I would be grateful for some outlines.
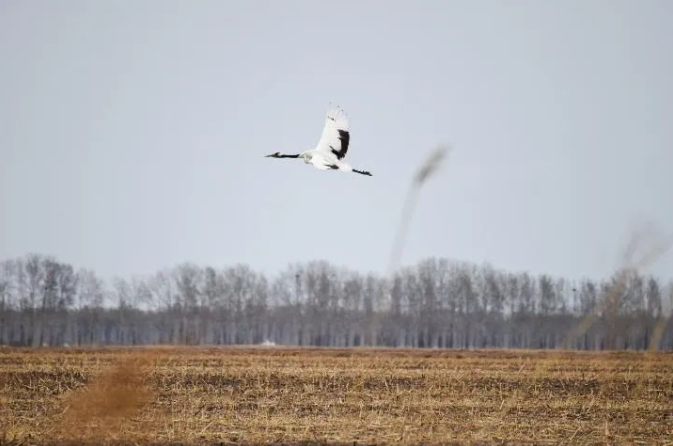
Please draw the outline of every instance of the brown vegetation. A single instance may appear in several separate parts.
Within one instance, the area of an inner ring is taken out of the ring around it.
[[[146,348],[138,349],[17,350],[0,348],[0,443],[45,444],[56,442],[130,443],[253,444],[314,442],[318,443],[399,444],[477,443],[500,444],[664,444],[673,440],[673,355],[666,353],[604,353],[509,351],[215,348]]]

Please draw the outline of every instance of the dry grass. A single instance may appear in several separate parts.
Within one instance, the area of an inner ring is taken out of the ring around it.
[[[673,444],[673,354],[663,353],[577,353],[573,352],[285,349],[156,348],[152,349],[51,350],[0,349],[0,443],[37,444],[78,442],[115,443],[266,444],[270,443],[411,444],[465,443],[480,444]]]

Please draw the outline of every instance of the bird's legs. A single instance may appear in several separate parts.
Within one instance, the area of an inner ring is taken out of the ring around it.
[[[359,174],[368,176],[372,176],[372,174],[371,173],[367,171],[363,171],[355,169],[352,170],[352,171]]]

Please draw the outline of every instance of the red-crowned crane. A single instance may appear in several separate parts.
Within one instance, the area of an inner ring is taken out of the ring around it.
[[[276,152],[265,156],[275,158],[289,158],[302,159],[307,164],[311,164],[316,168],[322,170],[339,170],[347,172],[352,172],[368,176],[373,176],[370,172],[354,169],[348,164],[343,161],[348,151],[350,140],[347,115],[339,106],[330,110],[327,115],[321,137],[316,148],[299,154],[283,154]]]

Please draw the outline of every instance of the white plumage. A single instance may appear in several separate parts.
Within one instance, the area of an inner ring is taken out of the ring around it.
[[[348,151],[350,143],[350,134],[347,116],[341,107],[337,107],[332,109],[328,112],[320,139],[315,149],[292,155],[281,154],[279,151],[266,156],[276,158],[290,158],[303,159],[306,164],[310,164],[320,170],[339,170],[347,172],[352,172],[364,175],[371,176],[370,172],[353,169],[350,165],[343,161]]]

